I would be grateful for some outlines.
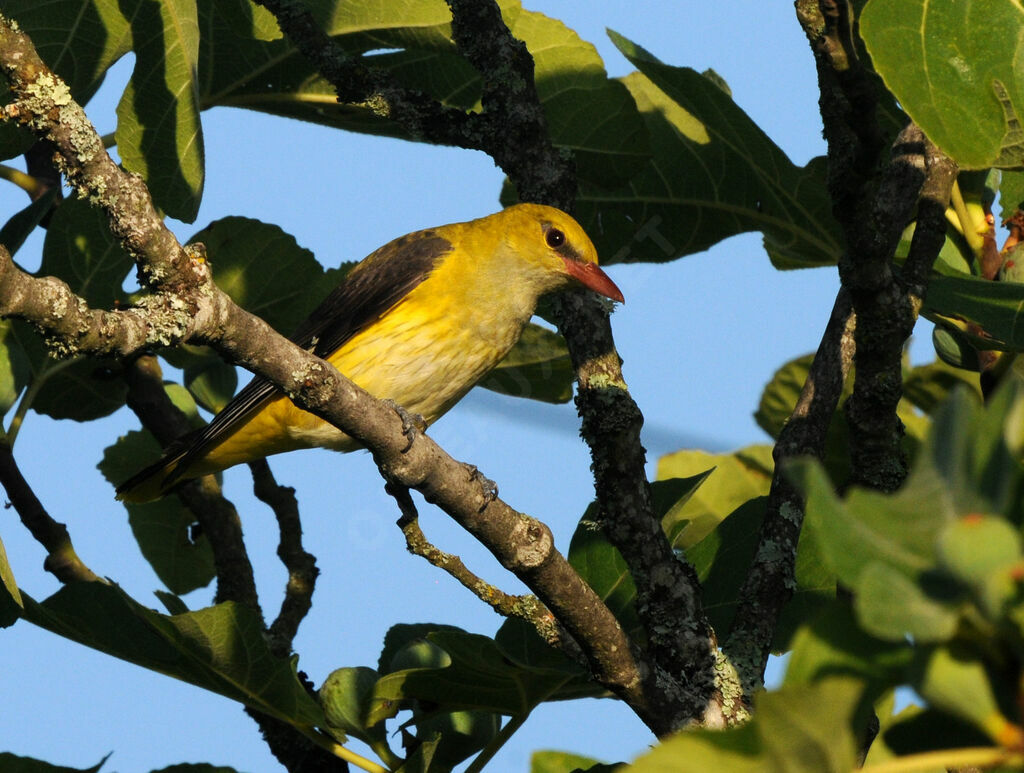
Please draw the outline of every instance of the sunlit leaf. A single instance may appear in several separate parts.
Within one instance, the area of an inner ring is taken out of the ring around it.
[[[2,541],[0,541],[0,629],[12,625],[20,617],[23,607],[22,598],[12,571],[7,559],[6,553]]]
[[[1020,36],[1010,33],[1024,26],[1024,8],[1015,0],[966,0],[954,3],[931,3],[926,0],[870,0],[859,19],[861,32],[877,71],[908,114],[929,137],[964,168],[1017,167],[1024,165],[1024,128],[1020,125],[1024,112],[1024,77],[1019,66],[1023,48]],[[993,34],[993,30],[1003,30],[1007,34]]]
[[[299,726],[323,725],[324,721],[320,708],[297,678],[293,662],[273,656],[266,645],[262,623],[254,612],[233,602],[174,616],[162,615],[135,602],[116,586],[94,582],[69,584],[40,604],[26,597],[25,619],[64,637],[122,659],[231,698],[264,713]]]
[[[136,67],[117,107],[118,122],[116,134],[119,155],[125,167],[144,178],[156,205],[172,217],[189,223],[196,218],[204,184],[205,164],[200,116],[200,98],[197,77],[200,39],[196,0],[166,0],[156,3],[145,0],[122,0],[121,6],[131,25]]]
[[[638,773],[705,773],[709,771],[728,771],[732,773],[847,773],[855,768],[856,746],[850,722],[862,688],[856,680],[833,678],[811,685],[789,686],[773,692],[762,692],[755,696],[753,718],[746,724],[726,730],[685,730],[666,739],[652,751],[634,761],[629,770]]]
[[[744,232],[759,231],[765,235],[765,245],[775,265],[790,268],[836,263],[841,250],[837,228],[831,216],[824,180],[824,164],[814,160],[805,168],[796,167],[762,130],[738,107],[714,79],[689,69],[664,64],[620,35],[611,32],[613,42],[640,71],[624,78],[649,129],[654,157],[625,187],[615,189],[585,185],[579,203],[579,215],[598,246],[604,262],[639,261],[664,261],[699,252],[728,237]]]
[[[142,554],[167,588],[174,594],[182,595],[208,585],[215,576],[213,554],[207,536],[192,534],[196,519],[194,514],[175,497],[171,496],[142,504],[125,503],[130,527]],[[150,433],[136,431],[119,438],[117,443],[105,449],[103,458],[98,467],[106,479],[114,485],[118,485],[140,470],[147,460],[156,460],[162,450]]]

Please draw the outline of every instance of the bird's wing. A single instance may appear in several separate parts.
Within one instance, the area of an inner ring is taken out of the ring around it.
[[[452,244],[434,231],[421,231],[397,239],[378,249],[352,269],[338,287],[299,326],[289,339],[321,357],[328,357],[356,334],[382,317],[427,277],[439,259],[452,250]],[[186,472],[191,461],[200,457],[242,426],[279,393],[278,388],[258,375],[242,389],[209,424],[172,445],[162,461],[177,464],[163,484],[167,487]]]

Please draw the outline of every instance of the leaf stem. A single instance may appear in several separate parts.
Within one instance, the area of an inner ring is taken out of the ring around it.
[[[954,181],[951,192],[951,203],[960,222],[960,229],[975,257],[981,257],[984,240],[982,235],[979,231],[978,225],[972,219],[957,181]]]
[[[530,716],[530,711],[526,713],[512,716],[493,739],[489,742],[466,769],[464,773],[479,773],[483,768]]]
[[[939,768],[946,769],[985,768],[1006,763],[1019,764],[1024,760],[1024,754],[996,747],[974,747],[959,749],[946,749],[900,757],[860,768],[858,773],[925,773]]]
[[[339,758],[357,767],[370,773],[389,773],[388,769],[368,759],[349,749],[310,727],[295,727],[318,746]]]
[[[8,165],[0,164],[0,178],[9,181],[26,192],[33,200],[45,193],[48,188],[45,183],[35,177]]]
[[[14,443],[26,415],[43,384],[52,376],[75,362],[80,358],[71,358],[59,361],[45,360],[40,369],[34,376],[19,402],[6,433],[6,439],[7,445],[13,448]]]

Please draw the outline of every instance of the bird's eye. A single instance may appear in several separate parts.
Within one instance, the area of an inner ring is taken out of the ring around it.
[[[563,232],[556,228],[551,228],[546,233],[546,242],[549,247],[553,248],[557,248],[565,244],[566,238]]]

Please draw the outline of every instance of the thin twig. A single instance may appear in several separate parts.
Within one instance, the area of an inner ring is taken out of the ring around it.
[[[577,405],[583,419],[583,433],[592,451],[598,496],[611,537],[625,557],[641,591],[637,603],[654,658],[651,667],[643,668],[642,690],[650,694],[640,702],[657,708],[659,733],[716,712],[714,648],[700,604],[695,574],[673,553],[653,509],[645,471],[645,453],[638,439],[642,415],[626,389],[604,305],[580,293],[568,294],[558,310],[558,321],[572,354],[579,385]],[[418,138],[482,150],[492,156],[514,183],[520,200],[541,202],[572,211],[577,185],[571,162],[553,146],[535,87],[533,62],[522,43],[513,37],[493,0],[448,0],[453,13],[453,37],[462,54],[480,71],[484,84],[483,113],[472,115],[425,103],[422,94],[402,90],[385,72],[370,69],[351,59],[322,32],[302,6],[292,0],[260,0],[275,15],[283,31],[334,86],[340,100],[386,106],[385,114]],[[548,603],[577,639],[579,631]],[[573,571],[569,591],[580,580]]]
[[[408,488],[388,484],[385,489],[398,503],[401,515],[397,522],[405,537],[409,552],[419,556],[446,572],[502,616],[519,618],[530,624],[550,646],[561,649],[568,647],[572,651],[579,652],[576,642],[567,643],[565,634],[557,624],[553,616],[535,596],[508,594],[469,570],[459,556],[440,550],[427,539],[419,524],[418,514]]]
[[[17,112],[35,131],[54,139],[65,173],[81,193],[90,194],[109,215],[114,233],[139,261],[144,281],[166,294],[169,306],[147,307],[139,312],[160,334],[151,343],[173,344],[183,339],[214,346],[226,359],[257,372],[291,397],[297,405],[340,429],[371,450],[386,481],[416,488],[485,544],[502,564],[527,584],[581,645],[597,681],[622,697],[657,734],[665,734],[680,724],[675,697],[664,689],[662,669],[646,666],[607,607],[554,547],[550,531],[541,523],[509,507],[428,438],[420,434],[410,448],[407,429],[399,415],[343,377],[327,363],[284,339],[258,318],[238,308],[213,282],[200,250],[184,251],[164,228],[139,178],[129,177],[106,157],[95,132],[75,105],[62,82],[40,60],[29,39],[0,16],[0,68],[9,78]],[[12,304],[0,293],[0,314],[21,314],[42,323],[25,312],[37,298],[23,298]],[[122,336],[119,316],[113,316],[108,337]],[[35,288],[34,277],[19,277]],[[122,199],[108,195],[111,191],[123,191]],[[87,173],[96,164],[97,178]],[[83,299],[76,300],[90,314]]]
[[[271,651],[282,657],[289,655],[300,624],[311,608],[316,581],[319,574],[315,556],[304,549],[302,542],[302,525],[294,488],[278,485],[266,460],[262,459],[249,463],[253,478],[255,496],[271,508],[278,522],[280,535],[277,553],[288,572],[284,598],[277,616],[269,628],[268,635]]]
[[[65,524],[60,523],[51,517],[21,473],[8,442],[0,441],[0,483],[7,493],[10,505],[14,507],[22,522],[32,535],[48,551],[43,567],[64,584],[81,581],[100,581],[99,577],[83,563],[75,551]]]
[[[219,602],[228,600],[240,602],[261,614],[252,566],[244,544],[240,519],[234,506],[223,497],[215,477],[211,475],[184,484],[175,492],[182,503],[197,519],[212,548],[218,583],[215,599]],[[146,355],[137,358],[124,370],[124,377],[128,388],[127,403],[143,425],[164,445],[180,437],[191,429],[188,420],[172,403],[163,386],[162,374],[157,357]]]

